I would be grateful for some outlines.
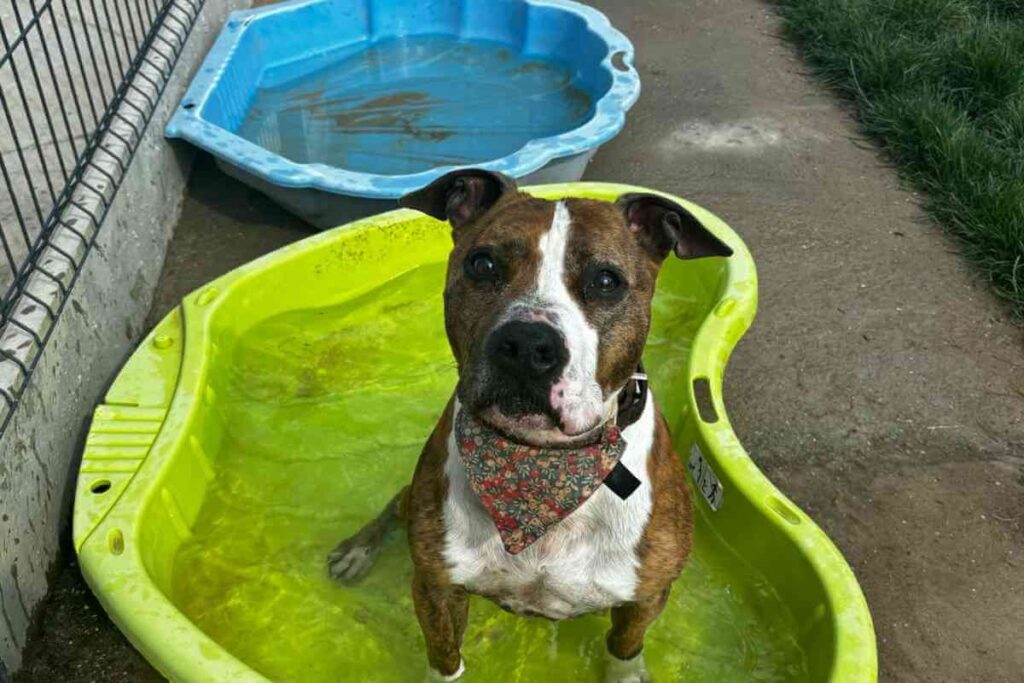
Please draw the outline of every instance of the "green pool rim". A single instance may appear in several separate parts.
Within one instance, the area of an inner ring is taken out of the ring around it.
[[[94,414],[76,486],[73,539],[85,579],[115,623],[155,668],[174,681],[263,681],[267,680],[202,632],[166,597],[144,564],[140,545],[155,541],[141,536],[144,509],[158,499],[168,511],[168,526],[184,540],[190,535],[188,517],[163,482],[173,458],[187,444],[196,464],[191,475],[208,483],[215,475],[207,457],[186,428],[212,397],[205,383],[214,349],[209,324],[225,295],[268,267],[324,247],[351,229],[398,225],[421,215],[401,209],[336,228],[281,249],[234,270],[188,296],[146,338],[126,364]],[[753,321],[757,304],[757,277],[752,257],[740,238],[719,218],[691,202],[665,194],[690,208],[696,217],[733,248],[717,297],[694,337],[689,359],[686,404],[696,423],[695,446],[726,487],[726,504],[742,505],[745,517],[758,516],[762,537],[785,544],[773,582],[803,581],[780,593],[800,597],[803,635],[812,631],[827,639],[807,659],[826,658],[814,664],[815,680],[848,683],[877,681],[876,641],[867,603],[850,567],[825,533],[758,470],[730,426],[722,395],[722,378],[730,353]],[[624,192],[651,191],[636,186],[580,182],[525,188],[540,197],[583,196],[610,199]],[[714,414],[708,411],[704,395],[699,408],[694,386],[709,394]],[[713,515],[705,500],[697,495],[697,504]],[[685,462],[691,453],[679,453]]]

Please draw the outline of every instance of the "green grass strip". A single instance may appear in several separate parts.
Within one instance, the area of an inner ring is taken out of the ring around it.
[[[964,253],[987,276],[996,294],[1008,300],[1016,316],[1024,319],[1024,0],[778,0],[787,32],[823,79],[856,102],[863,130],[884,147],[906,179],[925,192],[927,212],[962,240]]]

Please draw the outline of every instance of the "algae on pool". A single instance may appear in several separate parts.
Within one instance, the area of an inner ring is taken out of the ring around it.
[[[289,312],[258,323],[235,340],[210,379],[218,387],[225,434],[215,459],[217,474],[189,540],[176,554],[173,584],[174,601],[200,628],[240,659],[269,678],[281,681],[422,681],[426,658],[409,591],[411,567],[402,533],[391,537],[371,574],[355,588],[336,584],[327,578],[325,557],[337,542],[376,514],[398,488],[409,481],[421,448],[455,384],[455,372],[443,329],[441,291],[445,264],[436,261],[413,269],[334,307]],[[701,512],[691,561],[674,587],[669,605],[647,635],[645,655],[656,681],[799,681],[808,678],[790,612],[768,583],[723,543]],[[473,598],[464,648],[468,680],[600,680],[608,618],[598,614],[558,623],[509,615],[485,600]],[[656,395],[670,417],[683,411],[678,387],[685,386],[686,345],[706,313],[707,294],[688,267],[673,263],[671,276],[661,278],[646,359]]]

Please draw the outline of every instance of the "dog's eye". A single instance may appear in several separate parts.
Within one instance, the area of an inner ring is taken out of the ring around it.
[[[597,302],[613,302],[622,298],[626,289],[626,283],[618,271],[614,268],[597,266],[588,270],[582,279],[583,283],[583,295],[585,300]]]
[[[595,289],[604,294],[608,294],[614,292],[621,284],[619,277],[613,272],[606,270],[601,270],[595,276],[593,280],[592,285]]]
[[[467,257],[464,263],[464,268],[466,275],[472,279],[479,281],[492,281],[497,279],[499,274],[498,269],[498,265],[489,250],[481,249],[470,253]]]

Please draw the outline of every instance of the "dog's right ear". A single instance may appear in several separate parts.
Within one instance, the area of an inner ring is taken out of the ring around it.
[[[425,187],[407,194],[399,199],[400,206],[417,210],[440,220],[448,220],[455,230],[480,217],[507,193],[517,191],[514,179],[499,173],[478,169],[460,169],[441,176]]]

